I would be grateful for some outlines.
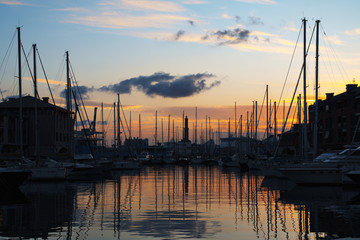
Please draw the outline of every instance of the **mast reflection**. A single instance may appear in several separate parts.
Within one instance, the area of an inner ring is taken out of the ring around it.
[[[269,179],[256,172],[244,172],[228,169],[222,169],[217,166],[177,166],[170,165],[166,166],[147,166],[139,171],[123,171],[113,172],[111,177],[106,177],[92,181],[85,181],[54,183],[28,183],[16,192],[0,194],[0,237],[63,239],[124,239],[155,238],[170,239],[193,238],[242,239],[319,239],[337,236],[348,237],[360,237],[360,207],[359,188],[325,187],[304,187],[298,186],[284,179]]]

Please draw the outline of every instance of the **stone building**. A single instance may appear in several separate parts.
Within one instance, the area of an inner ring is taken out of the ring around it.
[[[44,98],[41,100],[37,99],[38,113],[38,124],[39,148],[39,153],[42,155],[48,155],[68,152],[70,137],[72,133],[70,133],[69,122],[73,125],[73,120],[68,122],[68,114],[67,110],[49,103],[49,98]],[[20,133],[19,129],[20,127],[19,98],[12,98],[1,103],[0,104],[0,154],[12,154],[20,152]],[[24,155],[29,156],[34,155],[35,151],[35,135],[36,131],[35,124],[35,98],[31,96],[26,96],[22,98],[23,118],[23,143]]]

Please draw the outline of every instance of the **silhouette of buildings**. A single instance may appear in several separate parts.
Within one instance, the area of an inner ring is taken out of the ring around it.
[[[47,155],[57,153],[64,153],[68,151],[70,136],[68,124],[69,124],[67,110],[49,103],[49,98],[45,97],[41,100],[37,99],[38,113],[38,122],[39,150],[40,154]],[[19,114],[19,98],[11,98],[8,100],[0,103],[0,153],[4,154],[19,153],[20,139],[19,124],[20,119]],[[31,96],[26,96],[22,98],[23,114],[23,139],[24,155],[34,155],[35,151],[35,136],[36,132],[35,125],[35,110],[34,108],[35,98]]]

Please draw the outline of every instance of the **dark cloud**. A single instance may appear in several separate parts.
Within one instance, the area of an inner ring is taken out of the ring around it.
[[[240,23],[242,20],[240,16],[235,16],[235,19],[237,23]]]
[[[264,24],[260,17],[250,16],[248,18],[248,24],[253,25],[264,25]]]
[[[231,30],[222,30],[224,31],[218,30],[219,31],[209,33],[207,36],[203,37],[204,40],[208,38],[210,36],[209,35],[217,37],[218,41],[219,41],[219,45],[236,44],[247,41],[251,32],[249,30],[238,28]]]
[[[89,98],[88,93],[93,91],[95,90],[94,87],[90,87],[92,88],[85,86],[80,86],[76,87],[73,87],[73,91],[75,91],[75,93],[77,96],[80,92],[82,99],[87,99]],[[66,89],[62,90],[64,91],[61,91],[60,95],[62,98],[66,98]],[[72,95],[71,97],[73,97]]]
[[[159,72],[149,76],[141,76],[125,80],[117,84],[102,87],[98,90],[103,91],[108,91],[116,93],[130,93],[133,87],[151,97],[158,96],[166,97],[171,98],[175,98],[188,97],[199,93],[205,90],[208,90],[220,84],[220,81],[216,81],[207,86],[206,81],[210,78],[216,77],[213,74],[203,73],[194,74],[177,77],[173,76],[167,73]]]
[[[180,30],[175,34],[174,38],[175,40],[179,40],[185,33],[185,31],[181,30]]]
[[[191,26],[195,26],[195,22],[192,20],[188,20],[188,22]]]

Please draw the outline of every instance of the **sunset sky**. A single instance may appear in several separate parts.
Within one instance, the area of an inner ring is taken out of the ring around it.
[[[112,115],[110,109],[119,92],[126,116],[132,111],[133,136],[137,136],[138,116],[141,112],[143,136],[153,137],[155,111],[158,110],[158,124],[165,123],[169,114],[180,122],[183,110],[192,123],[196,105],[198,109],[198,118],[203,122],[207,114],[214,122],[221,119],[223,132],[229,118],[234,122],[234,103],[238,106],[237,118],[251,110],[252,101],[257,101],[261,107],[267,83],[269,87],[269,99],[278,101],[284,85],[304,16],[307,20],[307,41],[309,42],[316,20],[321,20],[320,43],[320,95],[330,92],[340,93],[345,90],[345,84],[359,81],[360,51],[360,2],[356,0],[306,0],[296,1],[274,0],[183,0],[175,1],[145,0],[72,0],[54,0],[50,1],[36,0],[0,0],[0,68],[0,86],[3,97],[18,95],[16,60],[16,27],[21,26],[22,41],[26,54],[30,53],[32,44],[36,43],[57,104],[66,104],[61,94],[64,89],[66,80],[64,67],[65,51],[69,51],[70,59],[78,84],[81,88],[91,119],[93,106],[99,107],[102,101],[107,108],[103,117],[109,122],[108,130],[110,139]],[[282,100],[290,102],[302,63],[302,35],[301,35],[289,73]],[[314,95],[315,55],[314,38],[308,57],[308,93],[310,98]],[[25,76],[23,90],[24,94],[33,94],[29,72],[25,70]],[[50,96],[46,86],[40,79],[40,97]],[[38,77],[44,79],[44,75],[39,66]],[[302,93],[302,82],[297,93]]]

